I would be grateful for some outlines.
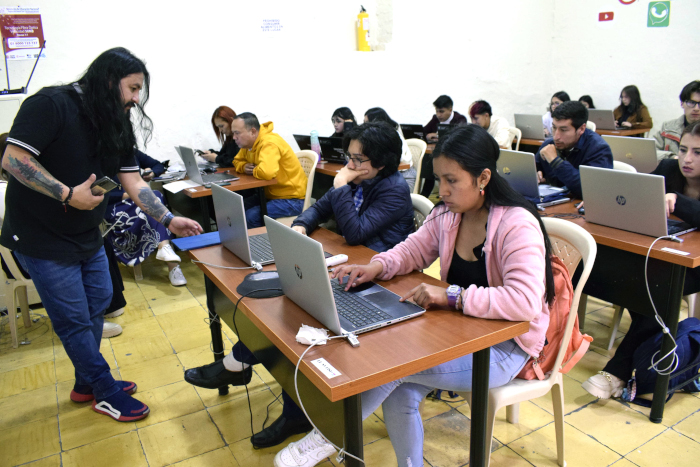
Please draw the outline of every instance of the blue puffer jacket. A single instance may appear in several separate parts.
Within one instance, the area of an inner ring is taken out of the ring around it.
[[[359,211],[356,211],[353,199],[354,193],[352,183],[338,189],[332,188],[320,199],[297,218],[292,225],[302,225],[309,234],[321,223],[325,222],[335,215],[339,232],[350,246],[361,244],[377,252],[387,251],[407,238],[414,228],[413,219],[413,209],[408,186],[401,173],[397,172],[385,178],[376,177],[372,179],[363,181],[360,185],[363,189],[363,202]]]

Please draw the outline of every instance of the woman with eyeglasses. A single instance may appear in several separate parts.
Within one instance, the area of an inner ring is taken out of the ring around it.
[[[344,137],[344,132],[354,127],[357,123],[353,113],[348,107],[340,107],[333,112],[332,117],[332,123],[334,127],[334,134],[331,135],[331,137]]]
[[[652,128],[653,121],[647,108],[642,101],[639,90],[636,85],[628,85],[623,88],[620,94],[620,98],[621,104],[614,110],[613,114],[616,121],[616,125],[621,128]]]
[[[551,115],[554,109],[564,102],[571,101],[569,96],[565,91],[561,91],[554,94],[551,98],[547,113],[545,113],[542,117],[544,132],[545,139],[552,136],[552,117]]]
[[[384,109],[377,107],[367,110],[364,116],[364,122],[384,122],[395,128],[402,142],[402,150],[400,159],[400,163],[408,164],[410,168],[399,171],[408,185],[411,192],[413,191],[416,181],[416,169],[413,165],[413,154],[405,140],[400,125],[389,117],[388,113]]]

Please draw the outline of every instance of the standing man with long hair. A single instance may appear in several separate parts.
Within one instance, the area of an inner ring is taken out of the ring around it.
[[[203,231],[198,223],[189,219],[173,216],[142,179],[134,155],[136,140],[132,117],[146,142],[150,137],[153,124],[142,108],[148,99],[150,78],[144,63],[124,48],[113,48],[99,55],[75,84],[44,88],[24,101],[10,131],[2,165],[11,175],[6,197],[6,215],[0,239],[1,244],[14,251],[21,264],[30,274],[54,328],[75,368],[76,382],[70,396],[74,402],[93,401],[93,410],[124,422],[139,420],[148,416],[149,407],[130,396],[136,391],[136,383],[113,380],[109,366],[99,351],[103,327],[103,313],[111,301],[112,289],[108,267],[99,226],[104,216],[107,200],[103,195],[94,195],[90,187],[98,178],[117,175],[125,190],[141,209],[180,236],[196,235]]]

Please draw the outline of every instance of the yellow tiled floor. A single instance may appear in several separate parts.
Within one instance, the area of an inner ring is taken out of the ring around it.
[[[180,288],[170,286],[163,263],[150,260],[144,264],[144,281],[134,282],[132,270],[123,268],[128,305],[125,314],[113,320],[125,327],[122,335],[102,342],[102,351],[116,377],[136,381],[140,387],[136,397],[151,407],[150,417],[135,423],[118,423],[68,399],[74,378],[72,366],[48,320],[42,317],[27,333],[18,320],[21,334],[32,343],[11,350],[6,317],[0,329],[0,466],[29,465],[38,467],[61,466],[271,466],[273,457],[280,447],[254,450],[250,443],[250,423],[245,388],[231,388],[229,395],[221,397],[217,391],[195,388],[183,381],[183,370],[211,362],[203,276],[193,264],[182,261],[189,286]],[[597,401],[581,388],[580,383],[602,368],[609,357],[606,348],[613,310],[605,303],[589,298],[585,331],[596,339],[588,353],[570,373],[565,376],[565,414],[566,459],[568,466],[695,466],[700,458],[700,396],[679,393],[667,404],[663,424],[650,423],[647,409],[613,400]],[[556,447],[551,398],[545,397],[521,405],[519,424],[507,424],[504,410],[498,414],[494,430],[492,465],[514,467],[534,465],[556,465]],[[469,463],[469,407],[463,399],[425,402],[425,464],[432,466],[460,466]],[[364,423],[365,457],[369,466],[396,466],[396,459],[384,425],[381,409]],[[261,428],[268,404],[279,394],[279,386],[264,368],[257,366],[249,388],[255,430]],[[235,335],[224,325],[226,349],[235,343]],[[616,343],[620,341],[629,325],[629,317],[625,314]],[[276,401],[270,408],[270,421],[278,416],[282,406]],[[440,268],[434,264],[426,272],[437,277]],[[321,464],[326,467],[337,465],[334,458]],[[33,312],[45,316],[43,308]]]

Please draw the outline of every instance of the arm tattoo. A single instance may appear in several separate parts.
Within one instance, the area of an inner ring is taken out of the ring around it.
[[[20,159],[8,153],[11,170],[9,171],[16,179],[26,186],[34,190],[52,197],[63,202],[62,194],[64,185],[52,176],[33,156],[29,156],[25,159]]]
[[[142,205],[142,210],[152,217],[159,221],[169,210],[163,205],[150,188],[146,187],[139,188],[138,198]]]

